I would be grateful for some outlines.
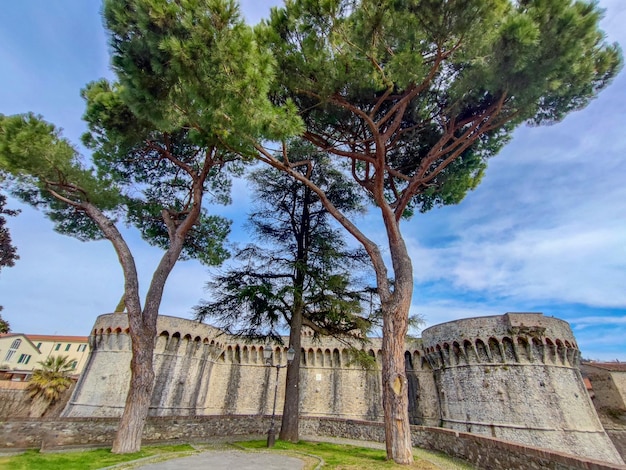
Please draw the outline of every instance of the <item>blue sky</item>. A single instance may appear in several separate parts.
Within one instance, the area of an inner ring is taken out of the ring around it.
[[[520,128],[509,145],[491,161],[482,184],[458,206],[437,209],[403,223],[403,231],[413,257],[415,284],[412,311],[426,317],[426,326],[460,318],[516,312],[541,312],[570,321],[584,358],[626,361],[626,76],[623,72],[589,107],[550,127]],[[64,129],[64,135],[76,143],[85,127],[81,119],[83,104],[78,91],[88,82],[104,76],[111,78],[106,41],[97,0],[31,0],[4,3],[0,31],[0,114],[34,111]],[[84,243],[53,233],[52,226],[41,213],[11,202],[23,212],[8,223],[21,260],[0,272],[0,304],[6,307],[2,313],[17,333],[87,335],[97,315],[112,311],[122,294],[122,274],[112,247],[105,241]],[[179,262],[168,281],[160,313],[190,318],[191,309],[204,294],[203,287],[208,277],[207,270],[195,261]],[[607,13],[602,24],[609,41],[618,41],[626,50],[626,3],[622,0],[600,0]],[[247,210],[248,195],[244,182],[237,182],[233,205],[215,210],[234,220],[232,242],[246,243],[248,235],[240,229]],[[131,242],[144,290],[160,255],[159,250],[147,246],[131,229],[125,233]],[[243,0],[242,9],[248,21],[256,22],[278,1]],[[359,222],[367,233],[385,247],[375,209]]]

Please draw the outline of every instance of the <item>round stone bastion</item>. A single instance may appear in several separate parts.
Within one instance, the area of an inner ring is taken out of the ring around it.
[[[580,353],[569,324],[565,321],[538,313],[508,313],[503,315],[472,318],[443,323],[424,330],[422,336],[424,356],[432,368],[439,402],[441,425],[446,428],[489,436],[521,443],[619,463],[616,450],[600,423],[579,371]]]

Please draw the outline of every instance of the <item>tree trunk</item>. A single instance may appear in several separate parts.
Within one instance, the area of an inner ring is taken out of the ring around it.
[[[287,367],[285,394],[285,398],[282,417],[281,427],[279,439],[294,442],[299,442],[299,404],[300,398],[299,385],[301,354],[302,308],[294,308],[290,329],[290,333],[289,346],[295,350],[294,360]]]
[[[131,304],[127,304],[130,334],[132,346],[131,371],[131,382],[124,409],[112,448],[112,453],[132,453],[140,450],[143,431],[148,414],[154,385],[153,355],[157,332],[157,320],[164,287],[168,277],[182,249],[182,238],[172,242],[171,246],[162,258],[153,276],[146,298],[144,310],[131,308]],[[126,297],[130,296],[126,290]]]
[[[139,285],[137,272],[133,257],[128,246],[112,220],[108,218],[97,208],[89,203],[83,203],[81,207],[91,219],[95,221],[106,237],[112,244],[118,256],[124,275],[124,299],[129,321],[129,327],[132,347],[131,368],[131,378],[124,410],[117,431],[112,448],[112,453],[132,453],[140,450],[142,434],[149,408],[154,381],[153,360],[153,352],[156,333],[156,315],[159,307],[153,312],[152,319],[144,324],[143,314],[139,297]]]
[[[285,398],[279,439],[295,442],[299,442],[299,404],[300,398],[299,389],[301,346],[301,339],[304,310],[304,299],[303,299],[305,280],[307,276],[308,264],[308,251],[310,247],[310,238],[309,240],[311,217],[310,213],[311,195],[311,190],[305,185],[304,190],[302,209],[298,223],[300,229],[296,231],[297,255],[295,275],[293,283],[294,299],[290,324],[290,335],[289,346],[295,350],[294,360],[287,366]]]
[[[387,457],[399,464],[409,464],[413,462],[411,437],[408,410],[408,383],[405,371],[405,338],[408,322],[408,308],[397,308],[392,311],[383,311],[382,369],[383,405]]]
[[[41,418],[45,413],[48,409],[51,404],[50,401],[41,396],[38,396],[32,400],[29,410],[28,417],[35,418]]]
[[[131,382],[124,409],[112,448],[112,453],[132,453],[140,450],[143,431],[148,414],[154,385],[153,355],[157,332],[157,319],[165,284],[182,250],[185,233],[172,235],[170,246],[162,258],[153,275],[146,297],[145,307],[142,312],[138,298],[138,283],[135,276],[135,283],[125,286],[125,298],[129,321],[129,325],[132,347],[131,370]],[[182,228],[189,230],[192,224],[178,229],[182,232]],[[196,220],[198,215],[194,213]]]
[[[193,179],[191,207],[186,217],[178,223],[174,221],[166,208],[162,208],[162,218],[168,232],[170,244],[153,275],[146,297],[145,307],[142,311],[139,295],[139,283],[134,259],[127,244],[113,221],[94,205],[87,201],[76,204],[51,191],[56,198],[85,212],[98,226],[104,235],[112,244],[118,256],[124,275],[124,294],[122,298],[128,315],[130,335],[132,347],[131,370],[131,379],[124,409],[112,447],[112,453],[132,453],[140,450],[143,431],[148,414],[154,386],[153,353],[156,339],[158,314],[166,281],[182,251],[186,236],[197,222],[201,214],[204,183],[212,167],[218,163],[213,160],[214,149],[208,152],[199,174],[189,166],[179,161],[168,152],[164,155],[182,170],[187,172]]]
[[[156,336],[156,323],[154,328],[145,327],[131,334],[132,343],[131,376],[131,382],[124,409],[112,448],[112,453],[120,454],[137,452],[140,450],[143,430],[148,414],[154,384],[153,355],[154,343]]]
[[[293,307],[289,324],[289,345],[296,353],[291,363],[287,367],[287,375],[285,386],[285,402],[283,406],[283,417],[280,428],[279,438],[285,441],[299,442],[298,427],[300,423],[300,358],[302,346],[302,323],[304,315],[304,284],[307,276],[308,268],[309,250],[311,246],[309,237],[311,232],[311,189],[305,185],[302,203],[302,211],[295,234],[297,247],[296,252],[296,264],[295,276],[293,280]],[[292,190],[297,191],[297,186]]]
[[[405,366],[405,340],[408,328],[408,320],[413,290],[413,280],[412,263],[404,242],[400,234],[398,223],[391,223],[386,219],[386,226],[389,238],[389,243],[395,280],[392,292],[387,292],[382,303],[383,323],[382,356],[382,376],[384,417],[387,457],[399,464],[411,464],[413,460],[411,435],[408,411],[408,383]]]

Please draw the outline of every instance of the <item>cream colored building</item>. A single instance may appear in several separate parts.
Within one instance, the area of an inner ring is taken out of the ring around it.
[[[88,337],[80,336],[36,335],[18,333],[0,334],[0,371],[11,374],[16,379],[27,379],[33,369],[37,369],[39,361],[43,361],[52,356],[67,356],[69,361],[72,365],[76,375],[81,373],[87,360],[89,352]]]

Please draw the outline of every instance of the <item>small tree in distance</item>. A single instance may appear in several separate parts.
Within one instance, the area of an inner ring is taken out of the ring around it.
[[[32,402],[31,411],[30,415],[33,417],[41,417],[49,407],[57,401],[61,396],[72,384],[72,380],[69,375],[74,371],[73,365],[69,360],[67,356],[49,356],[43,361],[37,363],[41,366],[35,369],[29,382],[26,389]]]
[[[350,344],[365,341],[368,332],[377,319],[378,310],[373,305],[373,293],[359,285],[352,273],[367,269],[367,258],[362,250],[348,249],[340,231],[331,225],[331,218],[317,196],[307,187],[271,167],[253,171],[248,178],[253,190],[253,212],[248,215],[249,228],[259,244],[251,244],[235,253],[238,266],[215,276],[207,285],[212,299],[196,307],[196,319],[213,321],[227,333],[253,340],[270,340],[282,342],[280,329],[289,329],[289,346],[295,350],[294,360],[287,366],[286,389],[280,439],[298,442],[301,336],[303,327],[311,329],[316,336],[334,336]],[[292,140],[288,147],[290,155],[306,156],[312,165],[299,168],[324,191],[333,204],[349,214],[361,212],[363,208],[354,184],[348,181],[345,175],[329,166],[328,157],[306,141]]]
[[[8,229],[6,226],[6,220],[4,216],[13,216],[17,215],[19,211],[8,209],[6,207],[6,196],[0,192],[0,270],[4,267],[12,267],[17,259],[19,259],[16,248],[12,243],[11,237]],[[0,316],[0,333],[8,333],[10,330],[10,324]],[[0,304],[0,312],[3,308]]]

